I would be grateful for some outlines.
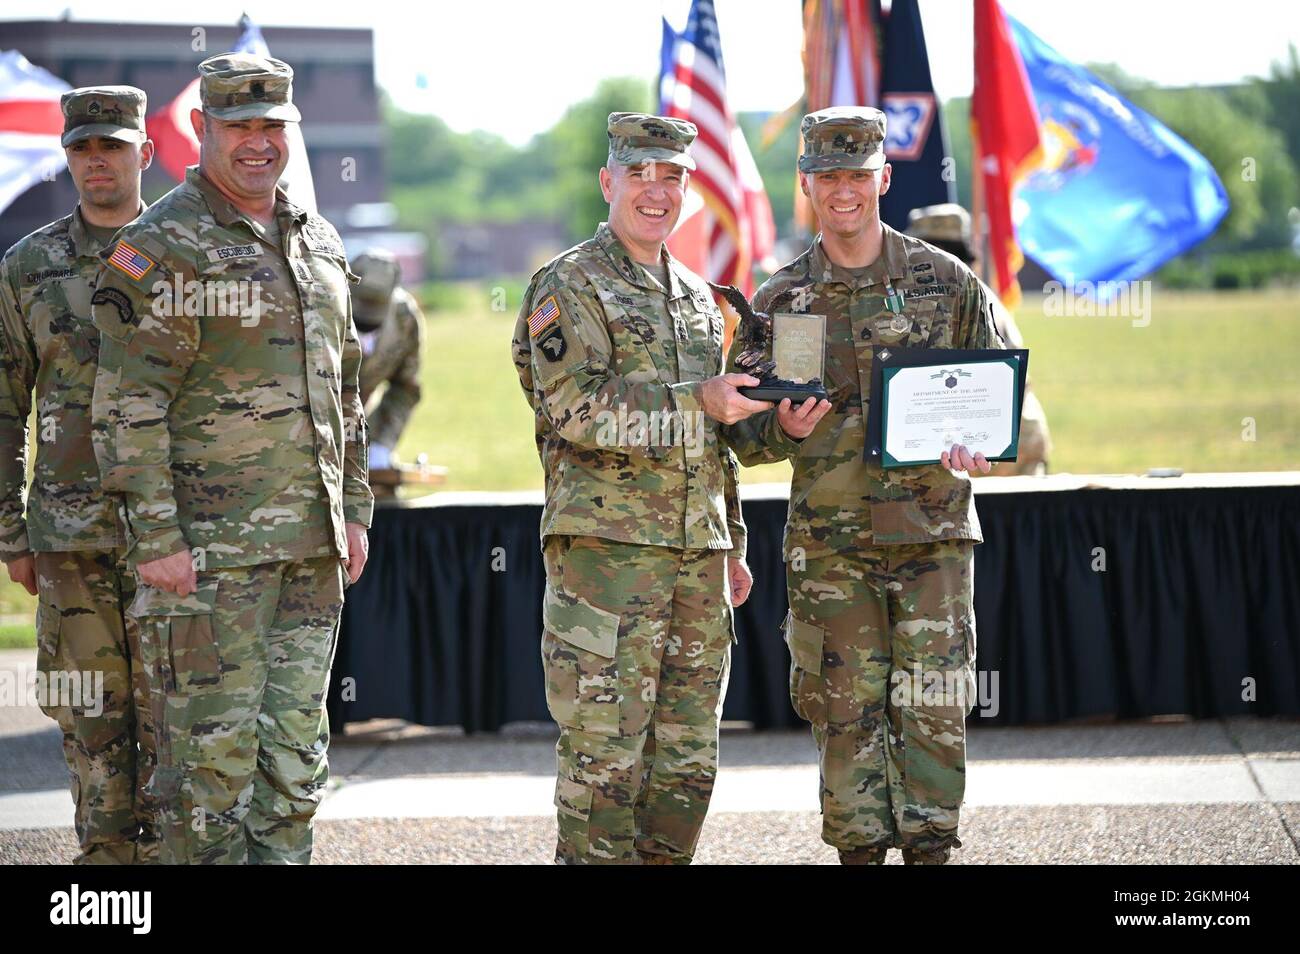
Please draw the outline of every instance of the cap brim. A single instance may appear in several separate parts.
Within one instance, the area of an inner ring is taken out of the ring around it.
[[[76,142],[92,138],[102,138],[128,142],[144,142],[147,136],[144,130],[137,129],[111,124],[89,124],[76,127],[63,133],[61,140],[61,146],[66,147]]]
[[[695,161],[688,152],[679,152],[665,148],[643,147],[627,151],[617,159],[624,165],[633,166],[649,162],[664,163],[676,165],[691,171],[695,170],[697,166]]]
[[[798,161],[799,171],[806,173],[838,169],[858,169],[876,171],[882,168],[886,162],[886,158],[882,150],[866,156],[859,156],[840,153],[831,155],[801,156]]]
[[[260,103],[251,103],[229,107],[218,107],[204,106],[203,110],[205,114],[221,120],[230,121],[257,118],[294,122],[301,122],[301,114],[294,104]]]

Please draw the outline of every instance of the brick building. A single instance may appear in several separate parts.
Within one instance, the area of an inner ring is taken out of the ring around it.
[[[358,204],[380,202],[385,198],[385,140],[375,83],[373,34],[370,29],[284,28],[267,27],[261,31],[273,55],[294,67],[294,98],[303,115],[303,125],[320,213],[343,228],[347,210]],[[148,96],[150,114],[173,100],[196,75],[197,64],[205,57],[231,49],[240,33],[237,26],[205,26],[205,49],[193,50],[195,25],[42,20],[0,22],[0,48],[20,50],[28,59],[74,86],[125,84],[142,88]],[[6,249],[25,234],[69,212],[78,198],[66,171],[53,181],[36,184],[0,214],[0,250]],[[146,200],[153,201],[171,188],[175,182],[157,164],[145,173],[143,188]],[[347,158],[355,159],[355,181],[349,181],[342,173]]]

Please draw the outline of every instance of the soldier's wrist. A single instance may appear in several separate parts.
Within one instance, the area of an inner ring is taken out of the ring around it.
[[[681,415],[702,413],[703,408],[702,399],[703,382],[683,382],[669,385],[676,409]]]
[[[0,536],[0,559],[6,563],[32,554],[25,525],[19,527],[15,530]]]
[[[366,499],[345,497],[343,513],[345,523],[357,524],[369,529],[372,523],[374,504],[373,497]]]
[[[779,417],[775,411],[771,411],[772,443],[779,448],[784,449],[791,453],[797,453],[804,439],[800,437],[795,437],[784,430],[780,423]]]
[[[133,567],[182,552],[188,552],[190,548],[178,524],[151,530],[133,539],[126,553],[126,559],[129,565]]]

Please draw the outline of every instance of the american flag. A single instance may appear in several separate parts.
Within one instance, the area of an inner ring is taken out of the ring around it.
[[[691,269],[711,281],[735,285],[747,295],[753,293],[752,268],[756,262],[769,266],[775,238],[775,228],[769,203],[748,145],[727,103],[725,77],[717,20],[712,0],[693,0],[685,30],[680,34],[664,19],[660,79],[661,114],[694,122],[700,131],[690,151],[698,167],[690,176],[690,190],[679,225],[667,244],[674,255]]]
[[[550,296],[533,312],[529,319],[529,329],[531,337],[535,337],[559,316],[559,311],[554,296]]]
[[[156,263],[125,242],[119,242],[108,260],[109,264],[136,280],[142,278]]]

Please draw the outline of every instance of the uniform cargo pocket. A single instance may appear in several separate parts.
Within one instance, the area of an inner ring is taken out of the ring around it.
[[[594,790],[560,774],[557,780],[554,802],[557,812],[558,839],[562,856],[573,861],[581,861],[588,855],[590,844],[590,816]]]
[[[785,627],[785,637],[793,662],[802,669],[814,674],[821,674],[824,637],[824,628],[799,620],[790,612],[787,616]]]
[[[616,653],[619,617],[582,600],[559,592],[549,582],[546,587],[543,607],[544,631],[542,649],[548,707],[553,717],[560,725],[599,735],[615,736],[619,734],[619,692]]]
[[[155,640],[161,679],[167,691],[185,693],[216,689],[221,686],[222,662],[213,619],[218,581],[202,583],[194,594],[184,598],[145,584],[140,584],[128,614],[140,620],[143,639]]]
[[[797,715],[815,725],[824,724],[827,718],[827,689],[822,674],[822,660],[824,637],[824,628],[798,620],[791,611],[787,616],[784,628],[786,641],[791,654],[790,682],[789,686],[791,703]]]
[[[41,599],[38,603],[36,616],[37,658],[37,671],[47,676],[63,671],[63,663],[60,657],[61,612]],[[48,678],[42,692],[38,694],[41,711],[47,716],[60,722],[61,727],[68,722],[71,713],[67,707],[56,704],[62,700],[52,697],[51,690],[56,680]]]

